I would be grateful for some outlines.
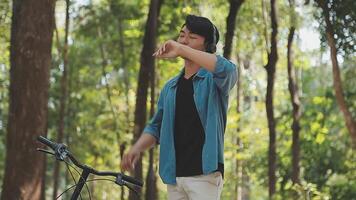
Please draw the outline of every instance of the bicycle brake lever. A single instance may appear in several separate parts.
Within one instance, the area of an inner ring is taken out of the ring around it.
[[[137,190],[135,190],[135,188],[131,186],[125,181],[123,180],[121,175],[118,175],[116,178],[115,183],[119,185],[120,186],[124,186],[128,187],[128,189],[133,191],[135,194],[139,196],[139,194]]]
[[[116,178],[115,183],[119,185],[120,186],[124,186],[125,185],[125,181],[123,180],[121,175],[118,175]]]
[[[38,148],[35,150],[45,153],[50,154],[55,156],[55,153],[47,150],[45,149]]]
[[[64,160],[68,155],[67,146],[63,144],[58,144],[56,147],[55,151],[55,155],[56,159],[60,161],[64,161]]]

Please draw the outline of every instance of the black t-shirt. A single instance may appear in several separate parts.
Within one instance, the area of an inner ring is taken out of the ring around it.
[[[205,139],[205,133],[198,114],[194,100],[193,80],[194,75],[187,79],[182,75],[178,81],[178,85],[176,95],[176,105],[175,118],[174,139],[176,159],[176,177],[182,177],[199,175],[203,174],[202,165],[202,151]],[[219,163],[217,171],[223,172],[223,164]]]

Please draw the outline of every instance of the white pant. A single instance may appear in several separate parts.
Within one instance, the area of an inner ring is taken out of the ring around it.
[[[188,177],[176,177],[177,185],[167,185],[168,195],[168,200],[220,200],[220,196],[223,188],[223,181],[222,176],[220,172],[215,172],[207,175],[203,175]]]

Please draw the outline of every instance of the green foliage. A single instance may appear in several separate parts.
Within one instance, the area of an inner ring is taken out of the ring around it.
[[[355,56],[356,48],[356,1],[352,0],[325,0],[325,4],[326,4],[329,10],[330,19],[334,30],[334,37],[336,40],[336,46],[340,54],[346,57],[350,57]],[[315,14],[315,15],[319,22],[319,27],[322,38],[321,39],[323,45],[327,46],[326,38],[325,21],[320,8]]]
[[[301,40],[298,29],[308,27],[317,22],[323,23],[318,8],[297,4],[295,13],[289,6],[288,1],[277,1],[279,31],[278,40],[279,54],[274,95],[275,114],[277,121],[277,193],[273,199],[341,199],[355,199],[356,177],[356,157],[350,146],[350,140],[334,96],[330,59],[325,60],[324,49],[316,49],[312,51],[303,51],[299,48]],[[137,81],[144,30],[148,12],[149,1],[100,0],[82,3],[76,2],[71,5],[68,64],[68,93],[65,126],[66,141],[71,151],[82,161],[98,169],[119,171],[120,157],[119,145],[126,143],[128,148],[132,141],[134,105],[136,98]],[[238,13],[233,48],[232,59],[241,69],[241,87],[242,91],[241,112],[237,113],[236,88],[231,92],[229,114],[225,136],[225,181],[222,199],[237,199],[236,186],[239,185],[248,195],[251,200],[268,199],[268,142],[269,138],[265,110],[266,71],[263,67],[266,63],[270,27],[269,14],[269,2],[265,1],[267,21],[263,20],[262,1],[245,1]],[[224,43],[225,26],[229,3],[221,0],[194,1],[164,1],[159,17],[158,44],[169,39],[176,39],[186,14],[199,14],[210,18],[218,27],[221,37],[218,47],[218,53],[222,54]],[[356,119],[356,76],[354,52],[355,32],[354,0],[331,1],[332,19],[335,26],[339,50],[339,54],[344,56],[340,64],[343,78],[344,94],[352,114]],[[296,70],[303,110],[301,122],[301,185],[293,185],[291,181],[292,107],[288,90],[286,49],[288,30],[292,22],[297,27],[297,34],[294,46],[294,65]],[[8,108],[10,28],[10,2],[6,0],[0,2],[0,159],[4,161],[6,123]],[[58,124],[60,97],[60,82],[63,70],[63,61],[62,54],[64,31],[63,21],[64,1],[57,1],[57,14],[58,42],[55,34],[53,39],[52,60],[50,75],[48,134],[51,139],[56,138]],[[181,58],[171,60],[156,60],[157,95],[167,80],[179,73],[184,64]],[[95,184],[94,199],[103,199],[119,195],[121,190],[109,183]],[[49,159],[47,173],[47,196],[51,196],[54,161]],[[62,166],[60,190],[70,185],[68,172]],[[158,181],[160,199],[166,199],[165,185]],[[145,153],[143,162],[145,175],[148,164]],[[4,169],[4,162],[0,162],[0,180]],[[315,21],[310,14],[316,12],[319,21]],[[324,29],[321,29],[322,41],[325,41]],[[237,165],[242,171],[242,175],[237,173]]]
[[[300,184],[293,185],[291,189],[296,192],[297,192],[298,198],[294,198],[296,199],[301,200],[329,200],[330,198],[328,195],[323,193],[319,191],[318,190],[315,184],[308,183],[304,181],[299,185]]]

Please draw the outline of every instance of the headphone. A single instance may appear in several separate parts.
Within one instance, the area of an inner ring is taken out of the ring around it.
[[[212,24],[213,32],[213,41],[210,43],[206,43],[206,51],[210,53],[215,53],[216,51],[216,29],[215,25]]]

